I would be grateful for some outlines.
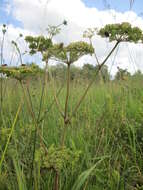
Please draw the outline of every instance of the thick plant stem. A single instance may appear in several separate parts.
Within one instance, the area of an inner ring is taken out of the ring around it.
[[[68,106],[70,91],[70,64],[68,64],[67,73],[67,82],[66,97],[65,106],[64,121],[64,127],[61,141],[61,145],[63,148],[64,144],[65,138],[67,126],[68,124]]]
[[[68,109],[69,93],[70,91],[70,64],[68,64],[67,73],[67,91],[65,105],[65,119],[67,119]]]
[[[54,189],[52,190],[58,190],[59,188],[59,175],[57,171],[56,172],[54,184]]]
[[[24,93],[25,99],[26,97],[26,101],[28,108],[28,109],[31,115],[35,125],[35,128],[37,128],[37,126],[35,116],[33,110],[33,106],[32,108],[31,102],[30,104],[26,94],[25,89],[22,83],[22,81],[20,81],[21,86]],[[33,166],[33,162],[32,160],[31,168],[30,172],[30,176],[29,189],[31,188],[33,181],[32,180]],[[32,155],[32,159],[33,161],[33,153]]]
[[[64,121],[64,126],[62,136],[61,142],[61,146],[63,149],[65,140],[66,134],[66,130],[69,122],[68,121],[68,106],[70,91],[70,64],[68,64],[67,71],[67,84],[66,95],[65,106]],[[59,188],[59,177],[60,177],[58,173],[56,171],[55,182],[55,189],[53,190],[58,190]]]
[[[37,119],[36,120],[35,116],[34,114],[34,119],[36,124],[35,126],[34,137],[33,143],[32,158],[32,162],[30,176],[30,187],[32,186],[33,182],[32,174],[34,166],[35,153],[36,149],[37,136],[38,126],[39,121],[41,113],[42,105],[44,94],[45,87],[46,83],[46,77],[47,71],[46,71],[48,63],[48,62],[47,60],[46,65],[44,79],[43,86],[42,84],[42,89],[40,101],[39,110]],[[27,90],[29,95],[29,99],[31,104],[31,108],[33,107],[32,104],[31,96],[30,95],[29,89],[27,86]],[[34,112],[32,109],[33,115],[34,113]]]
[[[33,106],[31,98],[31,95],[29,93],[31,92],[28,92],[28,96],[29,94],[28,98],[24,88],[23,83],[22,85],[21,83],[24,94],[25,99],[26,97],[26,101],[28,108],[29,113],[30,113],[35,126],[36,129],[37,127],[37,132],[40,138],[40,142],[42,145],[44,149],[45,147],[45,146],[43,142],[44,139],[43,138],[41,134],[40,133],[38,126],[38,119],[37,121],[34,113]]]
[[[95,77],[89,84],[85,91],[83,95],[77,104],[70,117],[69,116],[69,121],[77,111],[85,97],[93,83],[95,79]],[[101,64],[99,65],[95,75],[97,78],[97,76],[101,69],[107,61],[114,51],[120,42],[118,40],[115,45],[107,56]]]
[[[102,67],[106,62],[115,50],[119,44],[121,42],[119,41],[118,40],[113,48],[104,60],[101,64],[100,67]]]

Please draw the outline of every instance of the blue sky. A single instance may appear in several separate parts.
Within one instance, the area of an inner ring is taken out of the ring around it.
[[[135,1],[132,9],[136,14],[132,12],[128,12],[130,7],[129,0],[55,0],[51,0],[50,7],[49,11],[43,14],[44,6],[47,0],[0,0],[0,24],[4,23],[9,25],[7,35],[8,42],[14,39],[16,39],[18,34],[21,33],[25,36],[26,35],[30,35],[37,34],[45,29],[45,26],[54,23],[59,23],[65,18],[69,21],[70,25],[66,26],[68,27],[55,39],[59,42],[69,43],[80,39],[81,40],[84,29],[90,27],[101,27],[106,24],[115,22],[114,16],[111,11],[105,11],[109,7],[114,10],[113,13],[115,12],[117,22],[130,22],[132,25],[140,27],[143,31],[143,17],[138,17],[143,10],[143,0],[133,0]],[[116,64],[122,66],[123,69],[127,68],[132,72],[134,71],[130,65],[130,61],[128,58],[128,54],[127,47],[122,46],[122,47],[118,53],[118,56],[116,60]],[[104,56],[108,51],[112,45],[108,43],[103,39],[99,39],[96,35],[94,43],[96,47],[97,54],[100,59],[103,59]],[[143,60],[143,47],[135,46],[131,43],[130,47],[134,53],[136,61],[137,66],[143,71],[143,66],[139,64],[141,64],[141,60]],[[12,14],[7,14],[6,8],[9,2],[11,7],[14,1],[14,9],[12,9],[17,17],[21,22],[17,21]],[[10,44],[7,43],[7,47],[5,49],[7,57],[12,50]],[[85,58],[77,64],[81,66],[84,62],[88,62],[94,63],[95,60],[89,60],[89,58],[86,60]],[[116,66],[113,69],[113,74],[117,71]],[[87,7],[94,8],[98,8],[93,10],[88,8]],[[25,47],[21,45],[23,52]],[[84,7],[81,1],[87,6]],[[30,59],[26,57],[25,59],[29,61]],[[104,12],[99,11],[104,10]],[[118,13],[122,12],[123,14]],[[40,3],[43,2],[43,4]]]
[[[129,0],[81,0],[87,5],[85,6],[91,7],[95,7],[100,10],[105,10],[108,6],[108,4],[111,8],[117,10],[115,11],[119,11],[123,12],[129,10]],[[21,23],[15,19],[13,17],[11,14],[9,15],[6,13],[5,8],[8,2],[8,0],[0,0],[0,23],[13,24],[14,26],[18,26],[22,27]],[[132,10],[139,14],[143,12],[143,1],[141,0],[135,0]]]
[[[8,1],[6,0],[0,0],[0,23],[4,24],[2,23],[9,24],[13,24],[15,26],[22,26],[20,22],[15,19],[11,14],[7,14],[5,10],[6,10],[6,6],[8,5]]]
[[[125,11],[129,10],[130,5],[129,0],[83,0],[83,1],[87,6],[91,7],[95,7],[99,9],[100,10],[101,10],[105,9],[108,5],[112,8],[118,11],[124,12]],[[137,14],[141,14],[139,13],[143,12],[143,0],[135,0],[134,3],[132,10],[136,12]]]

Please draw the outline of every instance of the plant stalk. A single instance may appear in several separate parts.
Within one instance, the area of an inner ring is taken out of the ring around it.
[[[3,52],[4,44],[5,34],[3,34],[2,42],[1,47],[1,67],[3,63]],[[1,73],[1,108],[2,110],[3,96],[3,77]]]
[[[77,111],[81,104],[87,94],[95,79],[95,77],[89,84],[85,91],[83,95],[75,107],[70,117],[69,118],[70,121],[71,119]],[[95,76],[96,78],[101,69],[107,61],[114,51],[120,42],[118,40],[115,45],[104,60],[98,67],[97,71],[96,72]]]

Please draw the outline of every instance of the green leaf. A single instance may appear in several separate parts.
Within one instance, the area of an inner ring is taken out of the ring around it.
[[[80,175],[75,183],[72,188],[72,190],[79,190],[85,182],[90,175],[94,170],[106,157],[101,158],[95,165],[94,165],[89,169],[85,171]]]
[[[15,158],[13,158],[13,161],[16,172],[17,179],[19,190],[27,190],[25,178],[22,170],[20,167],[20,165],[18,161],[17,162]]]

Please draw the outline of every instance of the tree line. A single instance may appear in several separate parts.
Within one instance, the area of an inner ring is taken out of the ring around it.
[[[96,76],[96,72],[98,69],[98,65],[94,65],[87,63],[82,66],[84,67],[78,67],[74,65],[71,66],[70,80],[73,81],[87,81],[87,82],[95,78],[95,82],[101,82],[106,83],[110,81],[125,81],[132,78],[132,79],[139,78],[141,79],[143,76],[142,72],[139,70],[132,74],[126,69],[123,69],[119,67],[117,67],[118,70],[114,76],[111,76],[107,65],[104,65],[100,71],[99,75]],[[58,81],[63,82],[66,80],[66,72],[67,67],[66,64],[60,63],[55,65],[50,65],[49,68],[48,68],[53,78]],[[26,65],[33,65],[36,63],[30,63],[32,64],[27,63]],[[45,68],[42,69],[40,68],[42,72],[43,74],[45,69]],[[48,76],[48,73],[47,74]],[[39,74],[38,75],[39,77]]]

